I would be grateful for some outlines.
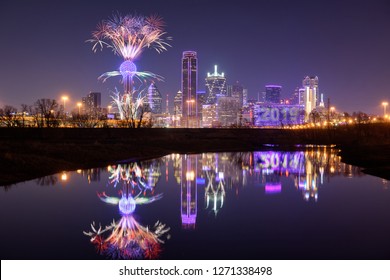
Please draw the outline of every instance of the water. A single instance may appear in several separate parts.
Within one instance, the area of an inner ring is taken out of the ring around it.
[[[183,155],[173,154],[162,158],[134,163],[125,163],[102,168],[66,172],[18,184],[9,188],[0,188],[0,259],[101,259],[124,258],[195,259],[390,259],[390,199],[389,182],[360,172],[359,168],[341,163],[340,159],[331,148],[322,147],[301,151],[266,151],[235,153],[209,153],[193,155]]]

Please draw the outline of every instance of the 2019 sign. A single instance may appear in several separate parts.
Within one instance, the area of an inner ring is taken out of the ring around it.
[[[298,124],[302,123],[303,119],[303,106],[299,105],[282,105],[277,104],[273,105],[259,105],[255,106],[255,112],[254,110],[255,120],[255,125],[260,126],[276,126],[285,125]]]

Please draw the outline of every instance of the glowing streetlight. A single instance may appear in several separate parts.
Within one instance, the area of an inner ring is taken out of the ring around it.
[[[106,106],[108,107],[108,112],[110,115],[111,111],[112,106],[110,105]]]
[[[65,106],[67,99],[68,101],[68,96],[62,96],[63,103],[64,109],[64,113],[65,111]]]
[[[80,102],[77,103],[78,109],[78,113],[80,116],[80,109],[82,105],[82,103]]]
[[[382,102],[382,106],[384,107],[384,118],[386,115],[386,108],[388,104],[388,102]]]
[[[64,171],[61,175],[61,181],[67,181],[68,177],[66,173]]]

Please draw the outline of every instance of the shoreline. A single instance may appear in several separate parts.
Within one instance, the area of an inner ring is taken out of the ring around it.
[[[274,129],[125,129],[110,129],[106,130],[92,129],[0,129],[0,186],[6,187],[28,180],[61,172],[100,167],[123,161],[136,161],[155,158],[175,153],[231,152],[238,151],[251,151],[272,149],[266,145],[272,143],[276,145],[273,149],[294,150],[301,149],[306,145],[336,145],[342,158],[342,162],[360,167],[364,173],[390,180],[390,125],[383,127],[366,127],[370,129],[362,131],[306,130],[297,131]]]

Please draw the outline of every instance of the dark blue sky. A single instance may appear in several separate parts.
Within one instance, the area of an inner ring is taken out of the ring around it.
[[[107,71],[117,70],[122,60],[107,49],[93,54],[92,45],[85,42],[101,20],[109,18],[115,12],[148,15],[157,13],[165,20],[167,34],[173,37],[172,48],[161,54],[147,49],[137,63],[139,70],[153,72],[165,77],[165,82],[156,84],[163,95],[169,94],[172,102],[174,94],[180,89],[180,65],[181,55],[184,50],[194,50],[198,52],[199,64],[199,89],[204,89],[204,79],[207,72],[212,72],[215,63],[225,74],[230,84],[238,80],[249,90],[249,96],[255,98],[266,84],[279,84],[283,86],[282,94],[286,96],[299,86],[306,75],[317,75],[319,79],[319,88],[337,109],[350,112],[359,110],[376,114],[383,113],[382,100],[390,100],[390,2],[386,0],[352,1],[261,0],[219,1],[154,0],[100,1],[42,1],[2,0],[0,4],[0,106],[10,104],[19,108],[21,103],[31,104],[40,97],[58,98],[66,91],[70,97],[69,106],[72,106],[90,91],[102,91],[102,105],[106,106],[110,102],[109,91],[116,87],[122,88],[117,77],[103,84],[96,77]]]

